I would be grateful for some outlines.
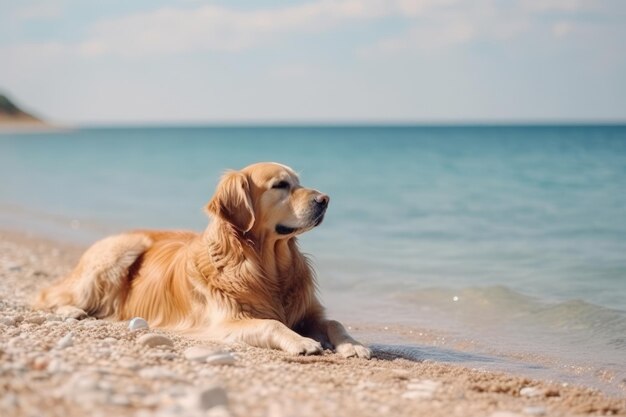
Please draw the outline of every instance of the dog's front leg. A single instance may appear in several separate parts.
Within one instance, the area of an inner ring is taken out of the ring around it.
[[[340,322],[333,320],[326,320],[319,324],[321,324],[325,330],[328,339],[335,348],[336,352],[345,357],[356,357],[369,359],[371,356],[371,350],[354,339],[350,336],[344,327]]]
[[[369,359],[371,356],[371,350],[351,337],[340,322],[333,320],[327,320],[322,317],[315,316],[301,322],[297,329],[300,334],[310,337],[320,342],[324,348],[334,349],[336,352],[345,357],[356,357]]]
[[[320,354],[322,351],[322,347],[319,342],[302,336],[293,331],[277,320],[265,319],[245,319],[223,323],[218,330],[221,339],[233,342],[238,341],[244,342],[250,345],[265,348],[279,349],[295,355],[307,355]]]

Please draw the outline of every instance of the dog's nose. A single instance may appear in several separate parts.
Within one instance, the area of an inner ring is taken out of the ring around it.
[[[314,197],[314,201],[318,204],[324,207],[326,207],[328,204],[330,199],[328,195],[322,194],[318,194]]]

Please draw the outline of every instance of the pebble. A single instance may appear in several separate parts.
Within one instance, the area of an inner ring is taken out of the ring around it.
[[[7,344],[8,347],[12,348],[16,347],[20,345],[23,339],[22,339],[18,336],[10,339]]]
[[[131,331],[135,331],[145,329],[149,329],[149,326],[146,320],[140,317],[136,317],[132,319],[131,319],[129,323],[128,329]]]
[[[520,394],[521,396],[530,397],[534,397],[539,396],[543,393],[539,389],[532,387],[525,387],[520,390]]]
[[[497,411],[493,413],[488,417],[523,417],[523,415],[509,411]]]
[[[71,317],[69,317],[64,320],[65,322],[70,324],[74,324],[79,322],[79,320],[76,320],[78,319]]]
[[[11,317],[3,317],[1,318],[0,319],[0,323],[1,323],[7,326],[15,326],[17,323],[15,319]]]
[[[73,333],[69,332],[62,338],[57,342],[56,347],[58,349],[65,349],[65,348],[73,346]]]
[[[0,405],[2,405],[4,409],[5,408],[15,408],[19,406],[19,401],[17,395],[14,394],[9,392],[9,393],[4,394],[1,400]]]
[[[53,373],[58,373],[60,372],[69,370],[69,366],[59,360],[53,359],[48,363],[47,368],[48,372]]]
[[[47,368],[49,363],[47,358],[43,357],[39,357],[35,358],[32,364],[32,368],[35,370],[40,370],[38,371],[44,370]]]
[[[215,350],[204,347],[199,347],[190,347],[184,351],[184,356],[187,360],[201,362],[206,361],[207,358],[215,354]]]
[[[118,365],[123,368],[133,371],[140,370],[141,366],[139,363],[134,360],[130,358],[123,358],[118,361]]]
[[[177,357],[174,353],[168,352],[161,352],[157,351],[149,355],[151,357],[163,360],[172,361],[176,359]]]
[[[129,406],[131,405],[131,401],[125,396],[121,394],[115,394],[110,397],[109,402],[114,405],[123,406]]]
[[[139,371],[139,377],[146,379],[162,379],[166,378],[175,379],[180,379],[178,374],[166,368],[160,367],[152,367],[148,368],[144,368]]]
[[[7,268],[8,270],[12,272],[16,272],[21,271],[22,267],[21,265],[17,264],[9,264]]]
[[[43,316],[33,316],[35,317],[31,317],[24,320],[25,323],[40,325],[46,321],[46,318]]]
[[[402,396],[403,398],[412,399],[427,399],[432,398],[435,392],[442,383],[430,380],[412,380],[407,386],[407,390]]]
[[[226,391],[221,387],[217,385],[211,385],[206,387],[196,390],[190,392],[183,402],[188,408],[196,410],[205,411],[218,406],[226,406],[228,402]]]
[[[231,415],[227,407],[225,406],[218,406],[211,408],[205,415],[205,417],[230,417]]]
[[[539,416],[545,415],[547,412],[546,408],[542,406],[528,406],[530,407],[526,407],[523,409],[523,413],[530,415]]]
[[[168,338],[164,336],[157,334],[152,333],[148,333],[140,337],[137,341],[141,344],[145,346],[151,347],[162,346],[173,346],[173,342]]]
[[[236,362],[236,358],[232,354],[228,352],[221,352],[223,353],[214,354],[206,357],[205,362],[214,365],[232,365]]]

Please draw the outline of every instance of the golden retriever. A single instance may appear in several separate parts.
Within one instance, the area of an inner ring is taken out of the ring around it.
[[[296,173],[289,167],[275,163],[257,163],[238,171],[224,173],[206,210],[213,219],[203,234],[178,231],[135,231],[109,237],[97,242],[86,251],[73,271],[39,294],[36,306],[76,317],[88,315],[117,320],[126,320],[138,316],[145,318],[151,326],[179,331],[201,337],[228,342],[240,341],[259,347],[279,349],[294,354],[317,354],[328,347],[347,357],[371,358],[371,350],[351,338],[339,322],[326,319],[323,308],[317,297],[313,272],[307,258],[299,251],[296,236],[313,228],[322,222],[329,200],[328,196],[312,189],[303,188]]]

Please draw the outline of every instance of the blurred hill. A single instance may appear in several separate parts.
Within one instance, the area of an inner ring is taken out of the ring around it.
[[[5,95],[0,93],[0,125],[41,125],[45,124],[44,121],[21,109],[15,104]]]

